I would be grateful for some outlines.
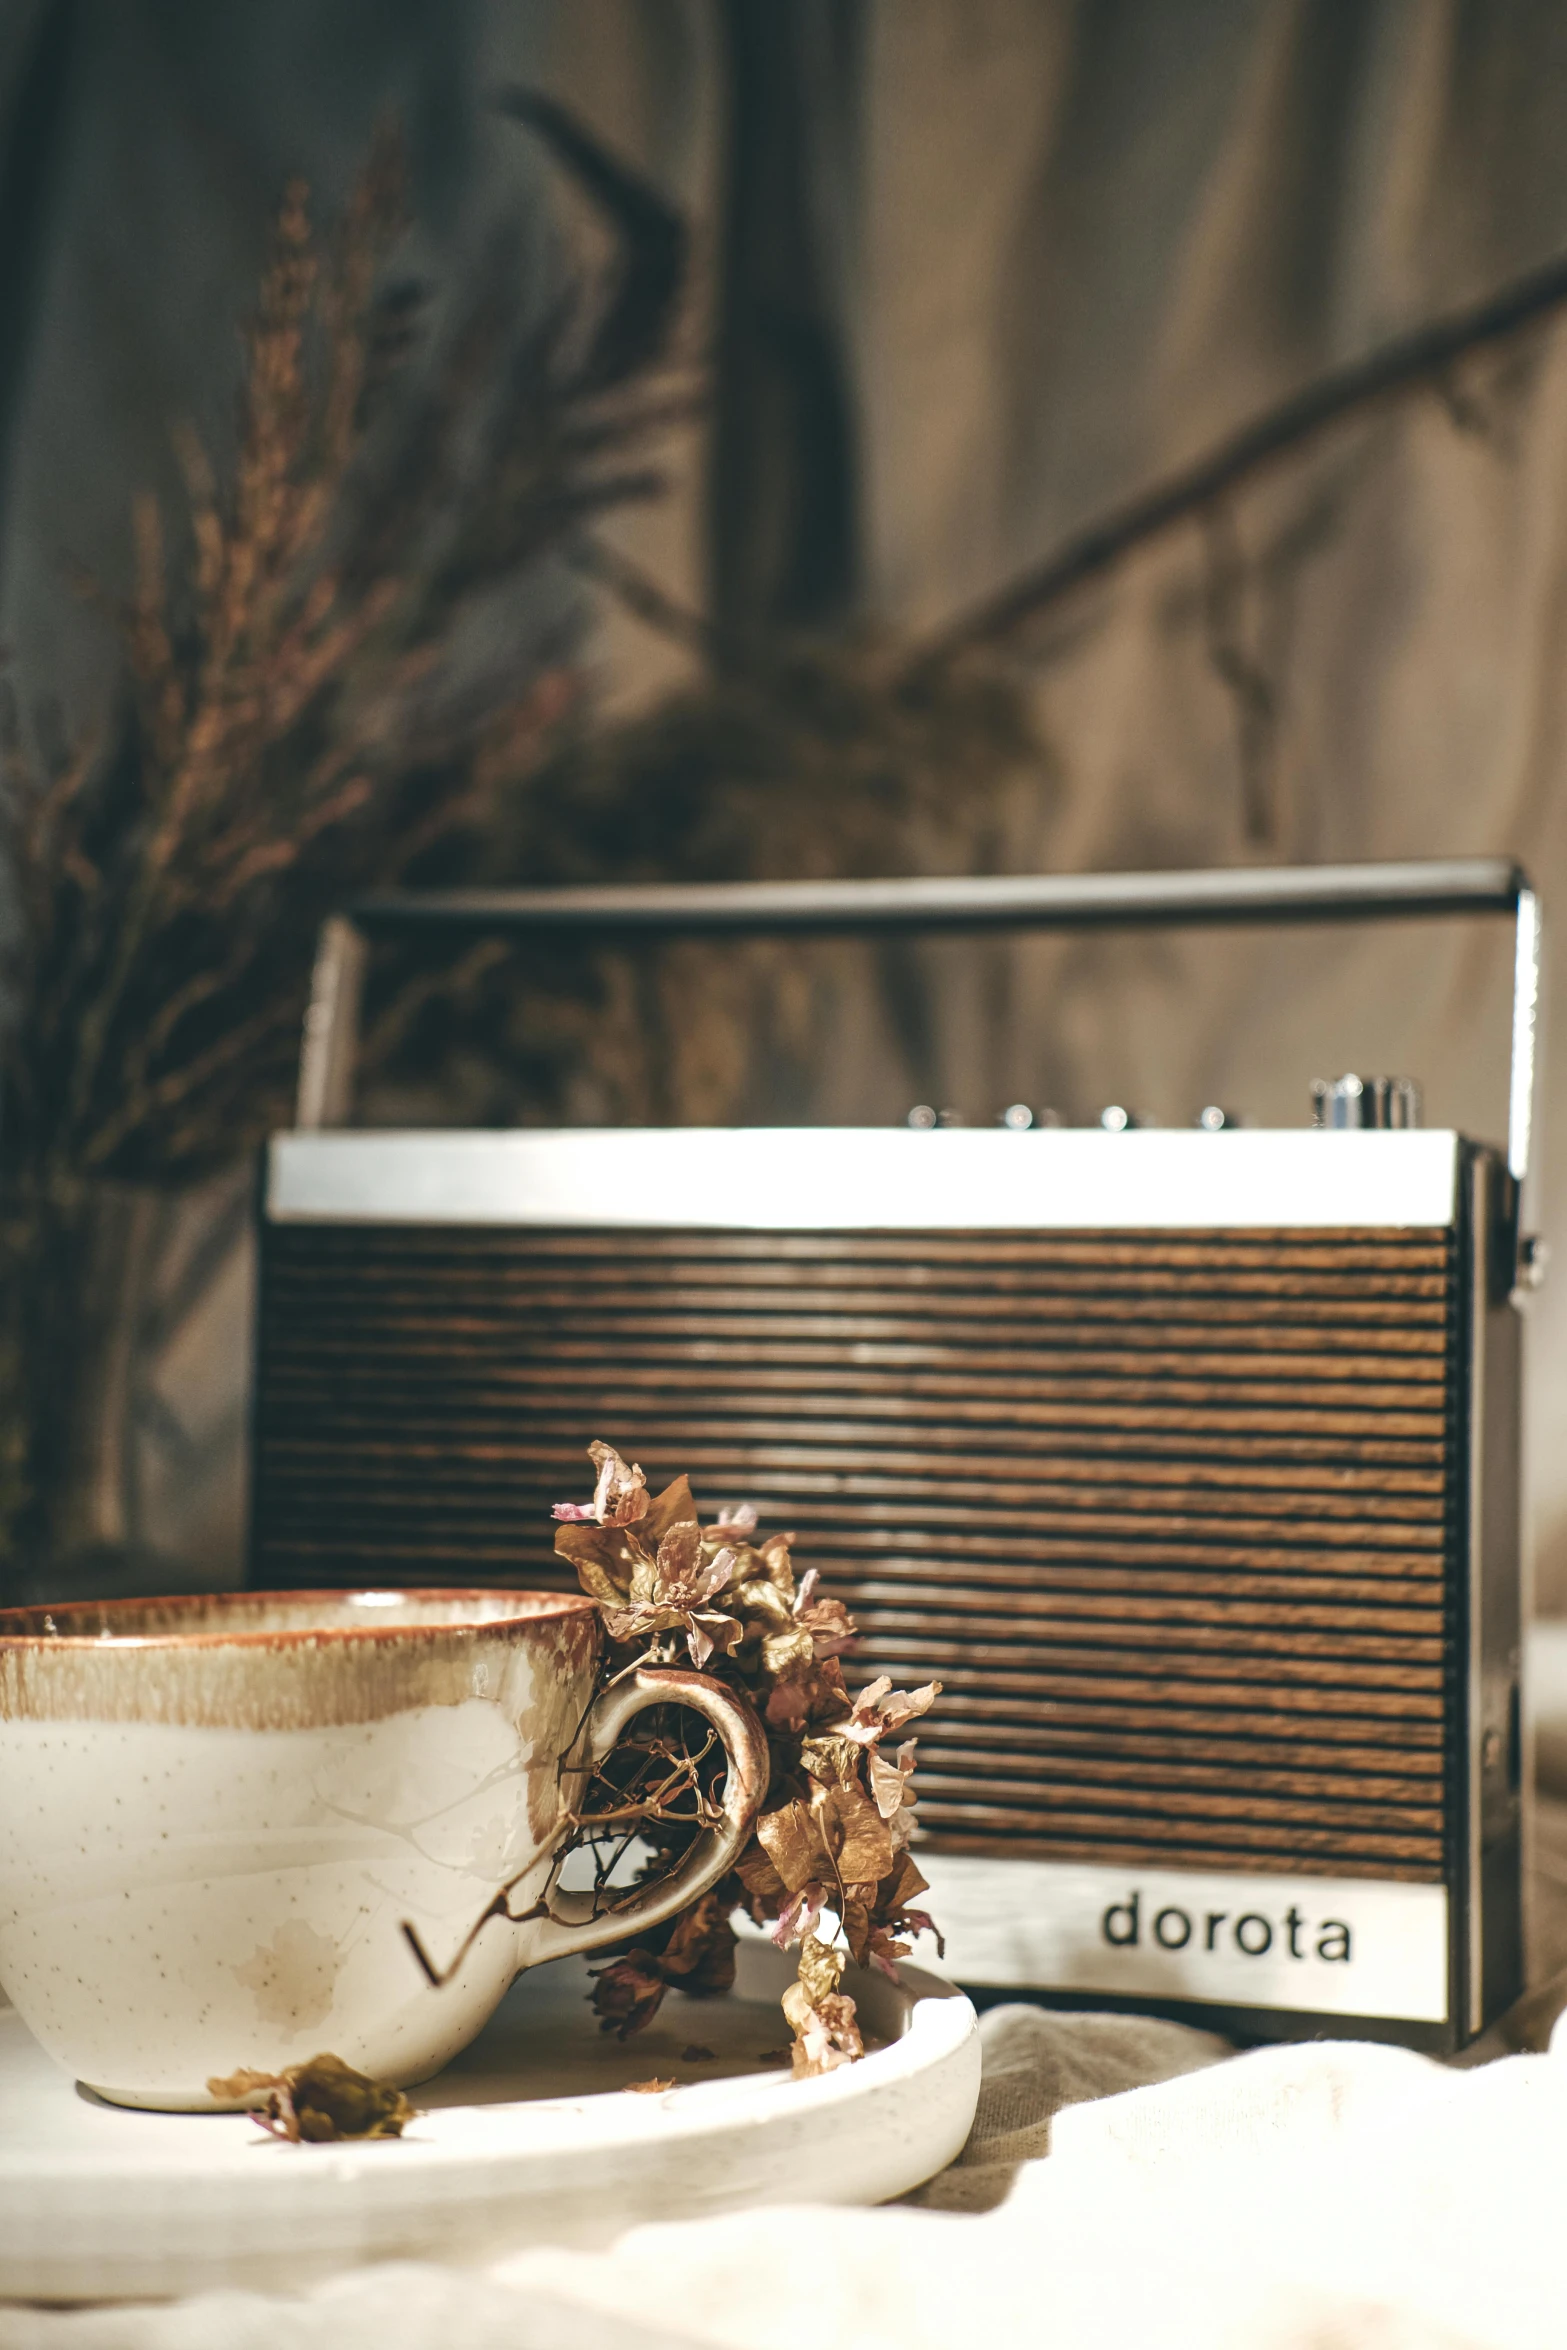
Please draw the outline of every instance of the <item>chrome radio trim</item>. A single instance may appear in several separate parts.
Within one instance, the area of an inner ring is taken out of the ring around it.
[[[1448,1228],[1458,1216],[1459,1137],[1451,1131],[1173,1130],[912,1131],[862,1128],[671,1128],[423,1132],[327,1131],[279,1135],[270,1142],[265,1213],[276,1221],[780,1230],[1019,1229]]]

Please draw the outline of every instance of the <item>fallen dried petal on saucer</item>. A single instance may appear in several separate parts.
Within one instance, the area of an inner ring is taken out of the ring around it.
[[[216,2099],[238,2103],[258,2093],[279,2087],[281,2076],[250,2068],[240,2068],[229,2076],[213,2076],[206,2083],[207,2092]]]
[[[700,2044],[690,2044],[682,2050],[682,2060],[688,2062],[696,2062],[711,2061],[715,2059],[715,2050]]]
[[[354,2139],[396,2137],[415,2116],[415,2109],[401,2091],[362,2074],[331,2053],[322,2052],[305,2063],[270,2076],[245,2067],[226,2077],[213,2076],[206,2084],[210,2095],[228,2101],[246,2100],[264,2129],[289,2141],[320,2143]]]
[[[625,2085],[625,2093],[648,2095],[657,2094],[674,2089],[677,2083],[672,2079],[654,2077]]]

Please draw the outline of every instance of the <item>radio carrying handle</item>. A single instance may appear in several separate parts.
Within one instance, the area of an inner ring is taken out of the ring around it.
[[[345,1126],[351,1103],[364,966],[369,936],[388,931],[632,933],[638,935],[813,935],[1159,926],[1211,926],[1509,914],[1516,921],[1507,1165],[1521,1185],[1528,1168],[1533,1117],[1541,937],[1539,902],[1521,866],[1508,859],[1476,859],[1160,873],[633,885],[533,889],[392,891],[366,896],[322,925],[305,1023],[295,1122],[301,1131]]]

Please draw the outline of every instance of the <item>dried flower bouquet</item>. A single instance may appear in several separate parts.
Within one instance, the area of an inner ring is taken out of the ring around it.
[[[626,2036],[651,2020],[671,1984],[694,1997],[727,1991],[734,1981],[736,1937],[729,1916],[740,1907],[782,1948],[799,1948],[799,1976],[784,1998],[798,2076],[827,2072],[864,2052],[854,2002],[840,1987],[847,1960],[875,1966],[895,1980],[911,1935],[936,1929],[917,1901],[928,1887],[909,1850],[914,1818],[915,1741],[899,1735],[935,1702],[939,1683],[900,1693],[883,1677],[851,1696],[841,1663],[858,1630],[839,1600],[821,1595],[815,1570],[795,1579],[789,1534],[759,1535],[755,1508],[740,1504],[703,1527],[685,1475],[652,1496],[641,1469],[598,1441],[588,1448],[599,1472],[590,1502],[558,1505],[556,1546],[600,1609],[606,1632],[605,1679],[643,1663],[689,1661],[748,1694],[767,1728],[772,1764],[766,1803],[734,1872],[678,1919],[596,1969],[594,2003],[605,2027]],[[672,1708],[615,1752],[583,1802],[578,1839],[592,1850],[601,1900],[616,1865],[637,1839],[651,1848],[650,1872],[661,1872],[716,1811],[712,1781],[723,1765],[709,1736],[692,1749]]]

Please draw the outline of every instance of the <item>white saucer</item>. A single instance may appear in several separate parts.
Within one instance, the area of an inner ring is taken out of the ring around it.
[[[656,2023],[624,2045],[596,2030],[583,1961],[562,1961],[521,1978],[481,2037],[438,2079],[412,2094],[422,2113],[403,2139],[317,2148],[272,2140],[244,2115],[168,2115],[115,2109],[76,2087],[37,2046],[13,2010],[0,2007],[0,2298],[73,2301],[173,2297],[229,2286],[285,2292],[354,2263],[399,2258],[474,2264],[532,2242],[599,2245],[637,2224],[777,2202],[875,2203],[920,2184],[957,2154],[971,2125],[981,2071],[976,2019],[968,2000],[939,1978],[909,1966],[901,1989],[872,1974],[846,1980],[878,2045],[862,2062],[806,2082],[759,2061],[790,2038],[776,2002],[793,1964],[762,1941],[744,1940],[735,1994],[701,2002],[671,1992]],[[655,2076],[677,2082],[665,2094],[625,2095],[627,2084]]]

